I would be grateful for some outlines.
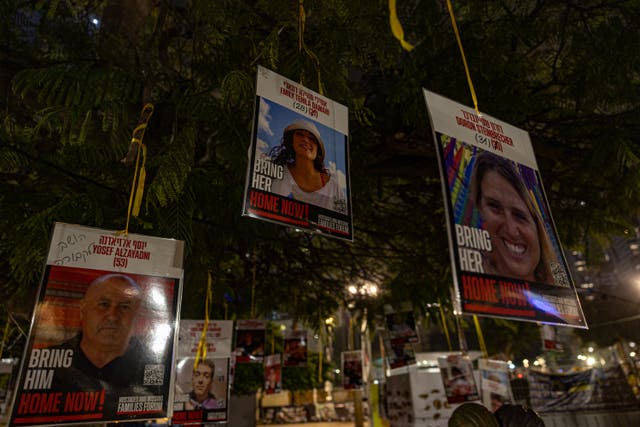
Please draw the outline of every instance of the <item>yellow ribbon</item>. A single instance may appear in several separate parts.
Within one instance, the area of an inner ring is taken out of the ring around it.
[[[389,16],[391,29],[393,34],[395,38],[399,40],[403,49],[410,51],[414,49],[414,46],[407,42],[404,38],[404,32],[401,24],[398,18],[396,8],[396,0],[389,0]]]
[[[319,335],[320,346],[320,350],[318,358],[318,382],[321,387],[323,384],[322,378],[323,376],[323,357],[324,353],[323,336],[324,335],[323,330],[324,326],[322,322],[320,322]]]
[[[475,315],[473,315],[474,323],[475,325],[478,338],[479,345],[484,357],[488,359],[488,353],[485,342],[484,338],[479,321],[478,317]]]
[[[299,0],[298,15],[298,44],[299,52],[301,52],[304,44],[303,37],[305,25],[305,19],[306,19],[304,7],[304,0]]]
[[[450,0],[447,0],[447,5],[456,38],[461,54],[466,74],[467,79],[470,89],[476,113],[479,117],[481,115],[478,106],[477,98],[471,78],[468,65],[466,59],[461,41],[454,14],[452,6]]]
[[[11,318],[10,319],[10,315],[8,315],[3,337],[2,345],[0,347],[0,360],[2,357],[3,351],[5,346],[8,342],[9,331]]]
[[[205,360],[207,352],[207,334],[209,322],[209,311],[210,303],[212,299],[212,278],[210,270],[208,274],[207,290],[205,302],[205,320],[204,325],[199,342],[194,363],[193,370],[197,369],[200,359]]]
[[[442,305],[439,301],[439,309],[443,326],[443,328],[448,345],[449,351],[453,351],[449,332],[444,312]]]
[[[133,181],[129,201],[126,224],[124,234],[128,234],[128,229],[131,216],[138,217],[144,190],[146,174],[145,164],[146,162],[146,146],[143,142],[144,135],[149,121],[154,109],[153,104],[148,103],[142,108],[138,126],[133,130],[132,135],[131,144],[137,144],[137,150]]]

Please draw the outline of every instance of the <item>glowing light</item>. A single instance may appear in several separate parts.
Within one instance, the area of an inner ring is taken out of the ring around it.
[[[99,24],[99,20],[97,18],[93,18],[91,21],[93,24],[97,26]]]
[[[594,352],[594,348],[592,347],[588,347],[588,351],[589,353],[593,353]]]
[[[586,362],[588,366],[592,366],[594,365],[596,361],[595,358],[594,358],[590,356],[586,360]]]
[[[526,368],[530,367],[529,366],[529,361],[528,359],[524,359],[523,362],[523,366]]]
[[[154,328],[151,334],[151,343],[150,345],[153,352],[157,354],[160,354],[164,352],[168,339],[172,329],[170,325],[166,324],[161,324]]]
[[[634,357],[636,356],[636,352],[633,351],[629,353],[629,356],[633,358]]]
[[[350,285],[348,288],[349,293],[354,294],[354,295],[358,293],[358,290],[356,286],[354,285]]]

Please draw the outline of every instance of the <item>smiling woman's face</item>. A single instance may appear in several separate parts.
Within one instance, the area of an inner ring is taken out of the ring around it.
[[[495,171],[489,171],[484,176],[481,183],[481,199],[479,203],[479,209],[482,216],[485,229],[489,232],[493,250],[491,254],[491,259],[496,270],[496,274],[519,279],[535,281],[534,271],[540,260],[540,245],[535,221],[527,206],[513,186],[503,177]]]
[[[299,129],[294,131],[293,132],[293,148],[297,158],[306,158],[313,161],[316,157],[318,152],[318,144],[314,135],[310,132],[306,130]]]

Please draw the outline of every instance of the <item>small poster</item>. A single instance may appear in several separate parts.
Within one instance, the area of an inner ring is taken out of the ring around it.
[[[284,367],[304,367],[307,363],[307,330],[287,330],[287,331],[284,341]]]
[[[10,425],[70,424],[82,422],[107,422],[167,418],[172,411],[173,391],[170,387],[182,277],[183,241],[132,234],[124,235],[116,232],[69,224],[55,223],[46,265],[37,299],[14,400]]]
[[[265,357],[264,366],[265,381],[264,392],[267,394],[279,393],[282,389],[281,380],[281,354],[273,354]]]
[[[493,413],[504,404],[514,404],[514,399],[512,393],[509,377],[508,364],[504,361],[484,359],[479,359],[479,363],[482,403]]]
[[[266,327],[266,320],[238,320],[236,324],[236,340],[235,347],[236,363],[263,363],[265,351]]]
[[[384,341],[386,358],[390,369],[392,369],[415,364],[416,360],[415,354],[411,343],[404,338],[395,338],[393,339],[385,339]]]
[[[386,323],[390,338],[393,340],[403,340],[407,342],[415,343],[419,341],[419,338],[416,329],[413,310],[409,309],[410,310],[396,311],[392,311],[385,314]]]
[[[457,312],[587,328],[586,322],[553,221],[528,133],[507,123],[484,114],[478,115],[475,110],[425,90],[424,94],[431,121],[440,170],[444,198],[454,285],[454,306]]]
[[[348,240],[353,240],[349,175],[348,142],[348,108],[321,95],[295,82],[259,66],[257,74],[257,91],[252,139],[248,154],[249,158],[243,208],[243,215]]]
[[[361,350],[357,350],[353,351],[348,351],[342,352],[342,362],[343,384],[343,389],[355,389],[363,387],[363,357]]]
[[[176,361],[173,424],[185,424],[215,422],[224,422],[228,421],[229,383],[229,378],[233,321],[215,320],[210,321],[183,319],[180,323],[178,353]],[[196,367],[195,361],[205,323],[207,324],[206,341],[206,354],[204,359],[200,358]]]
[[[557,327],[553,325],[543,324],[541,326],[542,350],[545,351],[559,352],[560,353],[564,351],[563,344],[559,340],[557,331]]]
[[[450,404],[476,400],[480,400],[473,373],[473,366],[469,357],[459,354],[452,354],[445,357],[439,357],[438,361],[448,403]]]
[[[4,358],[0,360],[0,425],[7,425],[8,413],[8,407],[11,402],[12,393],[15,385],[15,376],[16,376],[19,364],[19,359],[15,358]]]

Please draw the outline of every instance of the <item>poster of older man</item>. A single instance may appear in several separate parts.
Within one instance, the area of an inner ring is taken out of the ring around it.
[[[182,241],[130,234],[125,236],[111,231],[66,224],[56,224],[25,350],[12,410],[10,425],[30,425],[139,420],[165,417],[171,412],[170,389],[176,321],[182,276]]]

